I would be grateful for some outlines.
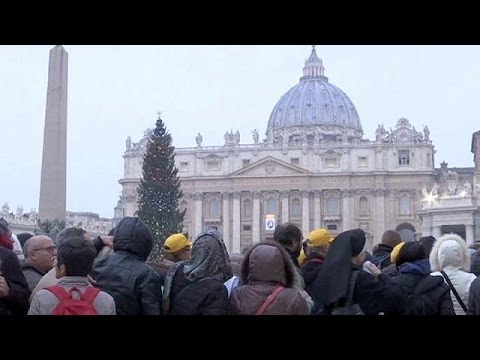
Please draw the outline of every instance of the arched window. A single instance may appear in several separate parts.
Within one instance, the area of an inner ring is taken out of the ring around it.
[[[359,200],[359,208],[360,214],[364,215],[369,214],[368,203],[368,201],[366,197],[362,196]]]
[[[187,201],[182,201],[179,208],[181,212],[182,211],[186,210],[185,211],[185,218],[188,218],[188,214],[187,211],[188,205]]]
[[[291,203],[291,216],[296,217],[300,217],[301,215],[301,206],[300,201],[298,198],[294,198]]]
[[[336,197],[332,197],[334,196],[327,198],[326,210],[327,214],[334,215],[335,213],[335,215],[339,213],[339,199]]]
[[[410,215],[412,212],[412,202],[410,197],[406,195],[402,196],[401,196],[399,201],[400,203],[400,215]]]
[[[245,199],[243,203],[243,216],[246,217],[252,217],[252,207],[251,202],[249,199]]]
[[[209,201],[209,216],[213,218],[217,218],[220,217],[220,204],[219,200],[215,199],[213,199]]]
[[[276,214],[277,212],[277,200],[273,198],[269,198],[267,201],[267,214]]]

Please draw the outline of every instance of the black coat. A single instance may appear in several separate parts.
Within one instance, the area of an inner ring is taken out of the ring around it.
[[[0,273],[5,279],[9,287],[9,296],[0,299],[0,315],[26,315],[29,308],[29,303],[30,291],[17,256],[14,252],[6,248],[0,247]]]
[[[358,304],[365,315],[394,314],[400,315],[403,312],[405,300],[404,292],[398,285],[392,282],[392,278],[382,273],[377,278],[361,269],[357,266],[352,264],[352,268],[358,272],[354,288],[352,300],[354,304]],[[312,313],[323,314],[330,314],[334,307],[341,307],[345,305],[346,299],[347,298],[343,297],[338,300],[336,304],[332,304],[319,311],[316,306]]]
[[[480,315],[480,277],[476,277],[478,278],[474,279],[470,286],[469,295],[468,309],[467,314],[470,315]]]
[[[405,306],[403,314],[408,315],[456,315],[453,306],[450,294],[450,289],[441,276],[436,276],[405,273],[397,276],[393,279],[394,283],[399,284],[404,291],[405,301]],[[416,300],[411,299],[416,297]]]
[[[316,253],[311,253],[307,258],[305,263],[301,267],[301,275],[304,280],[305,284],[305,291],[310,295],[312,295],[314,284],[324,260],[324,257]]]
[[[371,261],[374,262],[382,271],[382,269],[387,267],[392,264],[391,263],[390,255],[393,249],[391,246],[384,244],[379,244],[377,250],[373,253],[373,257],[377,260]],[[381,260],[381,264],[377,264],[377,263],[380,259]]]
[[[360,305],[363,312],[367,315],[378,315],[379,313],[390,314],[400,314],[404,307],[405,298],[404,297],[401,289],[399,286],[392,282],[392,278],[384,274],[380,274],[377,278],[360,269],[357,279],[353,295],[353,302]]]
[[[471,257],[471,263],[470,272],[478,276],[480,275],[480,251],[478,250],[474,252]]]
[[[153,240],[151,233],[142,221],[137,218],[125,217],[118,225],[114,234],[114,254],[96,259],[90,276],[96,281],[96,286],[114,297],[117,315],[157,315],[162,314],[162,296],[161,279],[157,272],[145,262],[152,248]]]
[[[225,315],[228,303],[228,292],[222,281],[212,278],[204,278],[191,282],[184,276],[183,264],[176,269],[171,286],[169,306],[169,315]]]
[[[158,315],[162,314],[162,294],[161,281],[160,277],[154,269],[146,264],[133,254],[120,250],[111,255],[96,259],[91,275],[96,282],[97,287],[111,295],[115,301],[117,315]]]

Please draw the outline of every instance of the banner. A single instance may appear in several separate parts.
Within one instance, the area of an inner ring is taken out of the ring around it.
[[[265,227],[266,231],[274,231],[276,225],[275,216],[276,215],[271,214],[267,214],[266,216]]]

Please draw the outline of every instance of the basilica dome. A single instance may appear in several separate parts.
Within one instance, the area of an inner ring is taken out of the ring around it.
[[[363,132],[359,117],[356,108],[350,99],[341,89],[330,83],[324,75],[324,69],[322,61],[318,57],[314,46],[310,56],[306,61],[300,82],[283,95],[275,106],[270,116],[267,128],[267,135],[270,139],[280,133],[296,131],[307,128],[311,131],[317,131],[322,134],[341,134],[347,132],[349,138],[362,136]]]

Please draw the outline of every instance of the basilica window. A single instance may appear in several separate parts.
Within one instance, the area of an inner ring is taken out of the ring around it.
[[[246,217],[252,217],[252,207],[251,202],[249,199],[245,199],[243,202],[243,216]]]
[[[368,167],[368,157],[364,156],[360,156],[362,157],[358,157],[358,167]]]
[[[250,164],[250,160],[248,159],[243,159],[242,166],[245,167],[249,166]]]
[[[406,166],[410,165],[410,151],[408,150],[399,150],[398,153],[398,165],[401,166]]]
[[[337,215],[339,212],[339,201],[338,197],[336,197],[332,196],[327,199],[326,206],[326,213],[330,215]]]
[[[209,212],[209,216],[212,218],[219,218],[220,216],[220,201],[216,199],[211,199],[208,204],[209,204],[208,208]]]
[[[276,214],[277,212],[277,200],[273,198],[269,198],[267,201],[267,214]]]
[[[291,203],[291,216],[294,217],[300,217],[301,215],[301,206],[300,201],[298,198],[294,198]]]
[[[336,157],[325,157],[324,162],[324,167],[338,167],[338,158]]]
[[[220,162],[216,160],[210,160],[206,162],[206,167],[208,171],[220,170]]]
[[[426,162],[427,166],[431,166],[431,162],[432,158],[430,153],[427,153],[426,156]]]
[[[180,162],[180,172],[188,172],[188,164],[190,163],[186,162]]]
[[[404,196],[401,196],[399,201],[400,209],[400,215],[411,215],[412,213],[412,202],[410,197],[406,195],[402,195]]]
[[[362,196],[359,200],[359,211],[360,215],[368,215],[369,213],[368,205],[368,201],[366,197]]]
[[[299,158],[291,158],[291,164],[294,165],[298,166],[299,164]]]

